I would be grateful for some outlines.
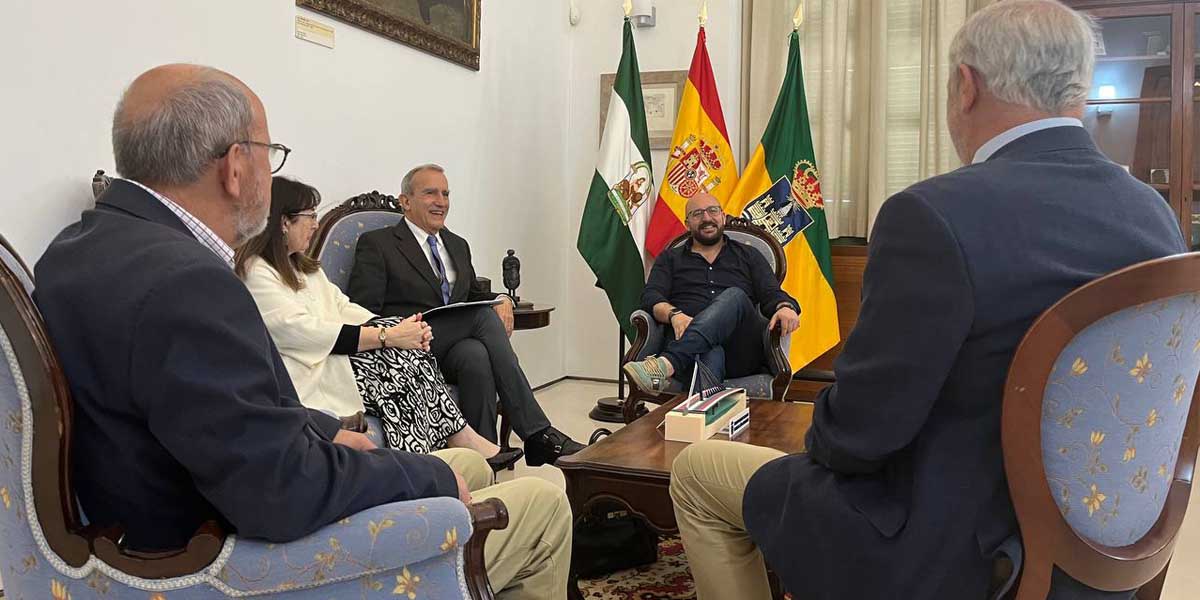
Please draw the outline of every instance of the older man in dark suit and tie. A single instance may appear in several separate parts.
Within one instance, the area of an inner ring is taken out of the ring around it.
[[[467,242],[444,227],[450,204],[449,184],[443,168],[433,163],[412,168],[402,179],[400,200],[406,216],[394,227],[368,232],[360,237],[347,295],[356,303],[380,315],[407,316],[451,303],[501,299],[493,308],[478,307],[451,309],[430,315],[426,320],[434,330],[431,348],[448,382],[458,386],[458,399],[466,421],[484,437],[496,442],[497,394],[516,435],[523,440],[527,465],[538,467],[584,447],[553,427],[534,397],[533,392],[507,337],[512,333],[513,301],[508,296],[487,292],[479,287]]]
[[[804,453],[787,456],[768,448],[712,441],[691,445],[674,462],[670,492],[701,600],[770,598],[763,557],[797,599],[889,598],[954,600],[986,597],[998,545],[1017,530],[1004,475],[1000,438],[1002,390],[1014,349],[1037,316],[1070,291],[1091,280],[1134,263],[1186,251],[1177,220],[1159,194],[1100,153],[1081,124],[1094,62],[1093,23],[1054,0],[1005,0],[973,14],[951,44],[948,122],[963,168],[918,183],[886,200],[872,231],[859,320],[835,365],[836,383],[819,394]],[[1066,578],[1054,585],[1053,598],[1107,597]]]

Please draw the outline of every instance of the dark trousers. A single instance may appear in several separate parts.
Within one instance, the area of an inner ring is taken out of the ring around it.
[[[520,366],[500,319],[490,307],[451,309],[428,318],[434,338],[430,347],[448,383],[458,387],[458,402],[466,422],[482,436],[497,443],[497,394],[514,431],[522,440],[550,426],[550,422],[536,401],[528,381]]]
[[[671,363],[675,371],[673,378],[687,386],[690,381],[696,358],[712,373],[717,381],[750,375],[762,372],[765,360],[763,353],[763,337],[767,322],[741,288],[728,288],[718,295],[709,306],[696,315],[681,337],[670,341],[660,354]],[[673,327],[667,326],[668,337],[674,337]]]

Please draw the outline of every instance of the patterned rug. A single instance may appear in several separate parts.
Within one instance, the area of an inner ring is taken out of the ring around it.
[[[615,572],[603,578],[579,580],[579,588],[585,600],[694,600],[695,596],[693,583],[683,546],[678,536],[669,536],[661,539],[658,546],[658,561],[650,565]]]

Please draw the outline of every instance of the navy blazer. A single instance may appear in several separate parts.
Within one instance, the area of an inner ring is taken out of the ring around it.
[[[1073,289],[1100,276],[1138,262],[1187,251],[1177,220],[1161,195],[1100,154],[1082,127],[1057,127],[1032,133],[1007,144],[988,160],[916,184],[890,198],[879,211],[870,244],[859,319],[835,365],[836,383],[819,394],[806,444],[808,452],[771,461],[754,475],[745,491],[743,512],[748,531],[792,594],[805,599],[927,598],[961,599],[984,598],[992,572],[992,551],[1017,529],[1003,469],[1000,435],[1002,388],[1016,347],[1036,317]]]
[[[406,221],[402,220],[394,226],[361,234],[357,245],[354,264],[349,278],[347,295],[354,302],[376,314],[387,316],[407,316],[443,305],[440,281]],[[456,271],[456,279],[450,293],[450,303],[496,299],[500,294],[485,291],[474,270],[469,246],[465,239],[443,228],[440,233],[444,246],[442,259],[451,261]]]
[[[440,459],[384,449],[361,452],[330,442],[339,427],[336,419],[303,408],[250,294],[228,264],[195,239],[183,223],[158,200],[131,182],[117,180],[89,211],[57,236],[36,266],[36,300],[68,380],[74,401],[73,476],[80,503],[91,524],[125,526],[127,546],[144,552],[180,548],[204,521],[215,518],[246,537],[288,542],[363,509],[393,501],[434,496],[458,496],[454,473]]]

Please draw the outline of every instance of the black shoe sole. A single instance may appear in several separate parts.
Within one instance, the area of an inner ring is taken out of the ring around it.
[[[525,454],[523,450],[519,448],[515,448],[509,451],[503,451],[492,457],[486,459],[493,472],[497,473],[503,470],[511,468]]]

